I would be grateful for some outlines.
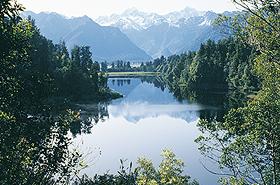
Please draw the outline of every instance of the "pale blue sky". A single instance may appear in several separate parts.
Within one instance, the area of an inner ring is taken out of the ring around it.
[[[104,15],[109,15],[113,13],[121,13],[126,9],[134,7],[140,10],[147,12],[155,12],[160,14],[164,14],[169,12],[183,9],[188,6],[189,7],[204,11],[211,10],[219,13],[228,10],[235,10],[235,7],[231,0],[17,0],[25,6],[27,10],[33,11],[37,13],[43,11],[55,12],[60,13],[67,16],[78,16],[87,15],[93,18]]]

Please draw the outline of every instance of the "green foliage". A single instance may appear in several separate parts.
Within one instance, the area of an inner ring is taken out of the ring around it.
[[[17,22],[17,21],[19,18],[19,13],[24,10],[24,7],[15,0],[2,0],[0,3],[0,15],[1,21],[2,27],[3,25],[8,23],[8,24]]]
[[[253,58],[255,54],[255,52],[253,48],[243,44],[233,39],[227,39],[217,42],[209,41],[201,45],[200,49],[196,52],[191,52],[180,55],[175,55],[170,57],[163,63],[157,67],[158,71],[162,72],[162,76],[169,84],[172,89],[176,90],[180,86],[186,86],[190,89],[199,90],[209,90],[213,91],[222,90],[237,89],[250,92],[258,87],[258,81],[252,69]]]
[[[280,140],[279,136],[280,128],[279,122],[280,118],[280,94],[279,83],[278,86],[273,86],[273,89],[264,88],[259,93],[245,108],[232,109],[225,117],[225,121],[223,122],[210,123],[203,121],[199,122],[203,132],[206,131],[208,136],[201,137],[197,140],[201,145],[201,150],[208,155],[220,156],[216,159],[222,167],[227,167],[237,179],[244,179],[245,183],[277,184],[273,178],[279,179],[280,171],[280,149]],[[208,145],[210,141],[213,145]]]
[[[23,88],[22,75],[25,71],[24,69],[31,65],[30,64],[28,53],[31,49],[30,40],[33,35],[32,26],[26,21],[22,21],[18,15],[19,11],[23,9],[22,6],[13,1],[1,1],[0,10],[1,14],[0,21],[0,61],[1,65],[0,72],[1,75],[0,80],[0,109],[4,112],[8,112],[12,110],[10,107],[17,104],[18,99],[20,90]]]
[[[221,179],[223,184],[251,184],[276,185],[280,184],[280,140],[279,136],[280,128],[280,84],[279,45],[279,29],[280,25],[279,18],[279,1],[271,0],[267,1],[251,0],[240,1],[234,0],[235,3],[243,8],[245,12],[244,21],[240,24],[233,22],[236,27],[236,37],[245,43],[253,46],[257,51],[254,57],[255,62],[253,67],[261,82],[261,89],[253,99],[249,101],[247,106],[230,110],[226,116],[224,122],[215,122],[201,121],[200,125],[203,132],[207,133],[197,139],[200,144],[200,148],[203,153],[218,162],[222,168],[226,168],[230,173],[230,178]],[[245,70],[250,72],[250,69]]]
[[[106,61],[105,62],[101,62],[101,71],[103,72],[107,72],[108,70],[108,65]]]
[[[186,176],[182,176],[184,164],[183,161],[180,160],[175,158],[176,157],[174,153],[168,150],[164,150],[162,154],[163,158],[164,158],[159,167],[159,173],[161,180],[160,179],[161,184],[175,184],[173,185],[180,184],[188,184],[188,179],[190,178]]]
[[[109,67],[107,70],[109,72],[128,72],[135,71],[136,68],[132,68],[131,65],[129,61],[127,62],[120,60],[113,62],[110,69]]]
[[[71,52],[71,59],[67,59],[70,61],[68,68],[64,68],[64,66],[61,66],[62,70],[58,69],[60,73],[61,83],[58,88],[59,88],[61,95],[66,95],[66,96],[76,100],[85,97],[93,97],[97,99],[101,94],[101,88],[106,88],[106,81],[101,83],[104,77],[98,75],[99,69],[99,64],[92,61],[91,56],[92,55],[88,46],[82,47],[75,46]],[[66,57],[70,55],[64,54]]]
[[[234,0],[234,4],[235,3],[246,11],[248,16],[244,18],[247,24],[245,26],[241,27],[243,30],[242,34],[247,36],[245,42],[255,46],[262,56],[266,56],[266,62],[274,62],[279,64],[280,56],[279,50],[280,44],[279,45],[280,34],[279,36],[280,28],[280,16],[279,12],[280,8],[280,3],[276,0],[269,0],[265,1],[257,0],[245,0],[247,1]]]
[[[169,150],[163,150],[162,155],[163,159],[158,169],[156,169],[151,161],[145,158],[139,158],[137,162],[137,166],[133,172],[132,168],[132,164],[131,162],[128,168],[124,168],[124,163],[121,159],[121,165],[117,175],[106,174],[102,175],[97,175],[96,174],[94,178],[90,178],[85,175],[81,178],[77,178],[74,184],[77,185],[121,185],[181,185],[198,185],[198,182],[194,181],[190,181],[190,177],[183,174],[183,169],[184,165],[182,161],[176,158],[175,154]]]
[[[185,175],[183,175],[183,172],[184,164],[182,160],[176,158],[176,156],[172,151],[168,150],[163,150],[163,151],[161,155],[163,158],[160,164],[158,169],[156,169],[153,165],[152,161],[149,160],[145,158],[139,158],[137,162],[138,163],[138,167],[136,169],[137,173],[137,184],[142,185],[166,185],[170,184],[175,185],[192,185],[199,184],[195,181],[190,181],[190,177]]]
[[[152,185],[157,185],[159,180],[158,173],[154,167],[152,161],[145,158],[139,158],[137,162],[139,166],[138,169],[137,168],[139,175],[138,173],[137,181],[139,185],[145,185],[143,184]]]
[[[0,2],[0,90],[0,140],[1,144],[0,149],[0,184],[70,184],[72,177],[76,175],[81,167],[79,162],[81,157],[78,151],[70,150],[71,140],[69,132],[73,123],[84,123],[79,114],[69,110],[65,103],[65,98],[69,99],[80,98],[84,96],[89,96],[98,102],[103,96],[110,99],[110,93],[107,87],[106,80],[103,76],[98,75],[99,69],[99,65],[91,61],[91,54],[88,47],[76,47],[79,53],[73,53],[73,60],[71,59],[63,41],[59,44],[55,45],[49,40],[42,36],[31,19],[23,20],[18,16],[23,7],[12,0],[5,0]],[[66,87],[66,82],[70,82],[72,73],[76,74],[77,79],[75,79]],[[78,88],[80,89],[73,89],[73,82],[85,85]],[[72,88],[69,94],[65,88]],[[77,95],[82,91],[86,94]],[[76,62],[80,59],[80,63]]]
[[[78,152],[69,150],[70,139],[67,133],[70,124],[73,118],[72,112],[68,112],[68,113],[54,117],[48,117],[45,115],[30,117],[17,117],[17,119],[1,119],[1,125],[0,129],[1,133],[0,139],[1,143],[0,151],[0,168],[1,172],[0,177],[0,184],[60,184],[58,183],[64,184],[70,182],[70,178],[78,172],[75,172],[79,169],[78,162],[81,155]]]

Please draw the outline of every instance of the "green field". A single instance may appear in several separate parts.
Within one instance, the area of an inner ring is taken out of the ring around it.
[[[109,72],[105,74],[109,76],[107,77],[131,77],[146,76],[156,76],[160,74],[159,72]]]

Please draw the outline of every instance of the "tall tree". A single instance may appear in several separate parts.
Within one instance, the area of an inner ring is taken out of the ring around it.
[[[235,29],[237,38],[241,39],[247,44],[251,45],[256,48],[258,52],[255,58],[255,64],[254,66],[261,81],[262,88],[254,98],[245,107],[231,110],[225,117],[225,122],[220,122],[210,123],[207,121],[200,121],[201,130],[208,133],[197,140],[201,145],[201,151],[205,154],[219,163],[221,167],[226,168],[231,172],[228,177],[222,181],[225,184],[249,184],[280,185],[280,140],[279,136],[280,128],[280,68],[279,59],[280,49],[279,51],[280,22],[279,15],[280,5],[278,0],[270,0],[266,1],[258,0],[234,0],[235,3],[243,8],[245,12],[245,16],[242,23],[234,22]],[[243,74],[246,77],[248,69],[244,68]]]

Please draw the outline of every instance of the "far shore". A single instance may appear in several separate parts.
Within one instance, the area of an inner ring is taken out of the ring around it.
[[[157,76],[161,73],[157,72],[110,72],[106,73],[107,77],[111,78],[118,77],[135,77],[150,76]]]

